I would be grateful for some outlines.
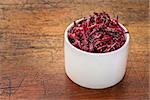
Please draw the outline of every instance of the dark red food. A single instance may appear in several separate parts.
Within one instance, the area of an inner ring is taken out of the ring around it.
[[[125,33],[126,33],[124,29],[119,25],[118,21],[118,17],[113,19],[111,19],[109,15],[107,13],[103,12],[104,13],[94,13],[94,15],[87,18],[85,18],[77,23],[75,22],[74,21],[74,25],[68,32],[68,38],[71,44],[76,47],[84,51],[95,53],[104,53],[113,51],[118,49],[123,46],[126,40],[125,37]]]

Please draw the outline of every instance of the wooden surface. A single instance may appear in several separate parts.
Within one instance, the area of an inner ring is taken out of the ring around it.
[[[0,100],[81,100],[139,100],[148,100],[149,93],[148,88],[149,90],[149,59],[148,61],[149,55],[148,47],[150,46],[149,39],[149,30],[150,26],[148,14],[149,6],[149,0],[82,0],[0,0]],[[131,37],[130,42],[129,54],[126,74],[123,80],[118,84],[113,87],[107,89],[99,90],[93,90],[80,87],[69,80],[65,74],[64,69],[63,37],[64,31],[69,23],[77,19],[81,18],[90,14],[95,11],[98,12],[105,11],[112,16],[118,15],[120,19],[120,22],[124,24],[128,29]]]

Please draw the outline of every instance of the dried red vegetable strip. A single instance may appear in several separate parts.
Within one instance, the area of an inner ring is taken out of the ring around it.
[[[68,32],[68,37],[71,44],[76,47],[82,50],[89,52],[97,53],[101,53],[110,52],[118,49],[124,45],[126,39],[125,38],[125,33],[126,33],[124,29],[119,25],[118,20],[118,15],[117,18],[111,19],[109,15],[108,14],[104,12],[102,13],[98,13],[94,12],[94,15],[91,16],[91,14],[89,17],[85,18],[77,23],[74,20],[74,25]]]

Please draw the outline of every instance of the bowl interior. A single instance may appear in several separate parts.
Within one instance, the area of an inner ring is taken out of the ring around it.
[[[64,38],[66,43],[72,48],[78,51],[79,52],[89,55],[97,56],[98,55],[108,55],[119,52],[120,50],[126,47],[129,43],[129,39],[130,37],[127,29],[120,23],[119,24],[125,31],[126,32],[125,36],[126,40],[123,46],[118,49],[114,51],[103,53],[92,53],[85,51],[79,49],[74,46],[69,42],[68,35],[68,31],[74,24],[75,23],[71,23],[67,28],[65,31],[65,32],[64,36],[65,34]],[[83,19],[83,18],[76,21],[77,23]]]

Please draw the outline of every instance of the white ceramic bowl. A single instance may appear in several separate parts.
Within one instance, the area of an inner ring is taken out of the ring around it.
[[[70,29],[73,24],[72,22],[67,28],[64,35],[64,43],[65,49],[64,47],[65,55],[65,70],[68,77],[75,83],[79,85],[87,88],[98,89],[106,88],[114,85],[121,81],[125,74],[127,61],[128,53],[129,38],[129,34],[126,34],[126,41],[124,45],[120,48],[117,50],[111,52],[105,53],[91,53],[84,51],[81,50],[75,47],[69,42],[67,34],[68,34],[68,29]],[[121,24],[120,24],[122,27],[123,28],[127,31],[127,29]],[[78,19],[77,23],[79,21]]]

